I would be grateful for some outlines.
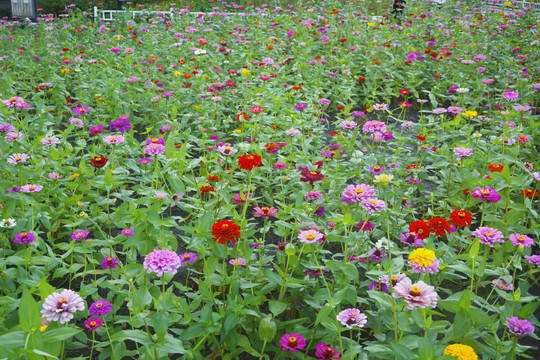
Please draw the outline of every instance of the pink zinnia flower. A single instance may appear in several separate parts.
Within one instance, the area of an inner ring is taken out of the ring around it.
[[[354,129],[357,125],[357,123],[353,121],[341,121],[339,125],[343,130],[350,129]]]
[[[471,195],[473,198],[477,198],[483,201],[489,201],[495,203],[501,200],[501,196],[497,193],[497,191],[491,188],[487,187],[485,188],[477,188],[473,191]]]
[[[374,189],[370,185],[364,184],[357,185],[350,185],[346,187],[342,194],[342,202],[353,203],[359,202],[365,199],[369,199],[376,195]]]
[[[272,207],[265,207],[259,208],[261,207],[255,207],[254,210],[254,217],[263,217],[268,220],[271,216],[275,217],[278,212],[278,210]]]
[[[93,316],[102,316],[108,314],[112,309],[112,304],[109,302],[105,300],[99,300],[95,302],[89,307],[89,314]]]
[[[294,333],[290,334],[285,334],[280,340],[279,345],[282,346],[282,350],[285,351],[290,350],[294,353],[296,353],[296,350],[303,350],[306,345],[306,343],[305,338],[298,334]]]
[[[316,351],[315,355],[317,360],[336,360],[341,358],[340,353],[335,349],[328,345],[324,343],[319,343],[316,347]]]
[[[238,150],[230,146],[230,144],[225,144],[225,145],[217,147],[218,152],[220,152],[222,154],[227,156],[235,154]]]
[[[372,198],[368,199],[363,199],[360,204],[361,207],[367,210],[368,213],[371,214],[375,212],[379,212],[385,209],[387,207],[386,206],[384,201],[376,198]]]
[[[59,320],[61,325],[71,320],[74,316],[75,312],[84,310],[85,306],[82,298],[72,290],[65,289],[60,293],[55,292],[47,297],[44,302],[41,312],[44,319],[50,322]]]
[[[365,133],[380,134],[387,132],[385,123],[374,120],[375,121],[369,121],[365,123],[363,127],[363,132]]]
[[[300,235],[299,233],[298,238],[301,242],[311,244],[323,239],[324,235],[318,231],[314,230],[309,230],[305,231],[300,231]]]
[[[437,294],[434,290],[434,287],[426,284],[422,281],[413,284],[409,278],[405,278],[393,287],[393,297],[397,299],[401,298],[406,301],[408,310],[412,310],[416,307],[424,308],[429,307],[436,307],[437,303]]]
[[[44,187],[40,185],[28,184],[21,187],[20,191],[28,193],[37,192],[41,191],[43,188]]]
[[[465,148],[461,147],[463,148],[454,148],[453,153],[457,156],[457,160],[460,161],[461,161],[463,157],[467,157],[471,156],[474,152],[474,150],[469,148]]]
[[[241,266],[239,265],[245,266],[246,264],[246,262],[244,258],[239,258],[237,259],[232,259],[228,262],[232,265],[235,266]]]
[[[504,238],[502,232],[496,229],[492,228],[484,227],[480,227],[471,234],[478,238],[480,243],[486,244],[493,248],[493,243],[504,243]]]
[[[114,145],[120,144],[124,142],[125,140],[125,138],[121,135],[109,135],[111,136],[107,136],[102,140],[106,143]]]
[[[181,265],[180,257],[175,252],[167,250],[155,249],[154,251],[146,256],[143,265],[149,274],[155,272],[158,277],[161,277],[164,273],[168,273],[175,274],[177,270]]]
[[[27,154],[23,153],[14,153],[8,157],[7,162],[13,164],[17,164],[26,162],[30,157]]]
[[[147,154],[152,156],[156,155],[160,155],[164,153],[165,151],[165,146],[164,146],[160,144],[153,144],[146,146],[144,150],[143,151],[144,154]]]

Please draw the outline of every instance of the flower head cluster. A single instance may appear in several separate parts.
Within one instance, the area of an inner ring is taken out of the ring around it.
[[[63,324],[70,321],[74,316],[75,312],[84,310],[85,306],[82,298],[72,290],[68,290],[66,289],[59,293],[55,292],[47,297],[44,302],[41,312],[44,319],[50,322],[59,320],[60,324]]]
[[[487,201],[495,203],[501,200],[501,196],[499,195],[497,191],[489,187],[485,187],[487,188],[477,188],[472,192],[471,196],[475,198],[477,198],[485,202]]]
[[[478,238],[480,243],[486,244],[493,248],[494,243],[504,243],[504,238],[502,232],[496,229],[487,227],[480,227],[473,232],[472,235]]]
[[[175,274],[177,270],[181,265],[180,259],[177,253],[167,250],[156,249],[146,256],[143,265],[147,272],[151,273],[155,272],[157,276],[161,277],[165,273]]]
[[[218,241],[221,244],[226,244],[227,241],[234,241],[241,236],[240,229],[237,224],[231,221],[226,220],[222,220],[215,223],[212,227],[212,233],[214,241]]]
[[[99,300],[90,305],[89,310],[90,315],[95,316],[100,316],[108,314],[112,309],[112,304],[109,302],[105,300]]]
[[[397,299],[401,298],[405,300],[408,309],[412,310],[416,307],[424,308],[429,307],[435,307],[437,304],[437,294],[434,290],[434,287],[426,284],[422,281],[413,284],[409,278],[405,278],[396,284],[393,289],[393,297]]]
[[[360,327],[360,328],[365,326],[367,322],[367,316],[355,308],[350,308],[340,312],[337,316],[337,320],[340,321],[342,325],[350,329],[356,327]]]
[[[514,337],[521,338],[533,334],[535,329],[531,322],[527,320],[522,320],[517,317],[506,318],[507,321],[506,324],[509,331]]]
[[[427,272],[432,273],[439,271],[439,263],[433,251],[428,249],[422,248],[417,248],[408,256],[409,264],[415,271],[425,273]]]
[[[458,358],[456,360],[477,360],[478,358],[473,348],[467,345],[459,344],[451,344],[446,347],[442,355],[450,355]]]
[[[279,345],[282,346],[282,351],[286,351],[290,350],[292,353],[296,353],[297,350],[302,350],[306,346],[306,342],[304,337],[298,334],[294,333],[290,334],[285,334],[280,340]]]

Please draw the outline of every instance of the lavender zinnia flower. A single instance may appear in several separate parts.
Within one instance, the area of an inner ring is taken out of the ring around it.
[[[365,199],[369,199],[375,196],[375,192],[373,188],[369,185],[365,184],[361,184],[357,185],[350,185],[343,191],[342,196],[342,202],[353,203],[359,202]]]
[[[68,322],[74,317],[75,312],[84,310],[85,306],[82,298],[72,290],[65,289],[60,293],[55,292],[47,297],[44,302],[41,312],[44,319],[50,322],[59,320],[61,325]]]
[[[454,148],[453,153],[457,156],[457,160],[460,161],[461,161],[463,157],[467,157],[471,156],[474,152],[474,150],[469,148],[465,148],[464,147],[460,148]]]
[[[344,310],[339,313],[336,318],[346,327],[350,329],[354,327],[360,327],[360,328],[365,326],[367,322],[367,316],[361,312],[357,309],[353,308],[348,309]]]
[[[165,273],[175,274],[177,270],[181,265],[180,257],[175,252],[167,250],[155,249],[152,253],[148,254],[145,258],[143,266],[147,271],[149,273],[155,272],[160,277]]]

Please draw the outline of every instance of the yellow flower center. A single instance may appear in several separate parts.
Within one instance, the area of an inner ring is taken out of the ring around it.
[[[420,289],[416,286],[412,286],[410,291],[410,295],[414,296],[418,296],[421,295],[422,291],[421,289]]]
[[[186,259],[189,259],[190,257],[190,255],[189,254],[185,254],[182,256]]]
[[[493,235],[493,233],[489,231],[485,231],[484,234],[485,236],[492,237]]]
[[[97,325],[96,321],[91,321],[90,324],[92,327],[96,326]]]
[[[316,238],[314,237],[316,237],[314,233],[307,233],[309,234],[305,234],[307,235],[305,236],[307,240],[312,240]]]
[[[313,171],[312,172],[311,170],[310,175],[316,175],[317,173]]]
[[[521,235],[517,237],[517,238],[519,242],[524,242],[525,241],[525,237]]]
[[[357,194],[360,194],[364,192],[364,190],[362,189],[358,189],[358,188],[354,190]]]
[[[491,192],[487,189],[483,189],[479,191],[484,195],[489,195],[490,193]]]
[[[373,204],[377,204],[377,200],[372,199],[371,201]]]

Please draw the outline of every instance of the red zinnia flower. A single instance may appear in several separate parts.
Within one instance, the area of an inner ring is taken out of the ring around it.
[[[402,95],[407,95],[410,91],[410,90],[406,88],[407,89],[403,89],[398,92]]]
[[[303,182],[309,182],[311,186],[312,184],[313,186],[313,182],[318,181],[324,179],[324,175],[318,171],[312,171],[306,170],[302,172],[302,176],[300,180]]]
[[[242,116],[245,121],[249,121],[250,118],[249,117],[246,113],[241,113],[236,116],[237,120],[241,122],[242,121],[241,118]]]
[[[342,106],[338,106],[337,109],[339,111],[344,109],[344,107]]]
[[[94,156],[94,158],[90,159],[90,164],[96,168],[100,168],[104,166],[105,166],[109,159],[105,157],[101,156],[102,157]]]
[[[419,140],[424,141],[426,140],[426,136],[424,135],[418,135],[417,138]]]
[[[417,235],[419,239],[424,239],[428,237],[430,232],[427,222],[421,220],[417,220],[410,224],[409,229],[409,231],[412,235],[413,233]]]
[[[521,192],[521,196],[527,197],[533,199],[537,197],[538,194],[539,193],[533,190],[525,189]]]
[[[238,238],[240,237],[241,233],[238,225],[231,221],[223,220],[224,221],[219,221],[215,223],[212,227],[212,233],[214,241],[218,241],[221,244],[226,244],[227,241],[236,241],[235,237]]]
[[[406,167],[407,171],[409,169],[417,169],[421,168],[417,165],[413,164],[410,165]]]
[[[199,189],[204,195],[204,193],[208,193],[215,190],[214,189],[212,186],[208,185],[204,185]]]
[[[221,178],[217,175],[208,175],[207,180],[211,182],[218,182],[220,179]]]
[[[251,155],[247,154],[249,155],[244,155],[239,158],[238,162],[241,169],[244,169],[250,171],[255,167],[260,167],[262,163],[262,160],[260,156],[256,155]]]
[[[331,135],[332,137],[337,136],[341,135],[340,134],[340,133],[334,131],[334,132],[331,133]]]
[[[439,217],[434,217],[436,218],[431,218],[428,222],[428,227],[430,232],[435,233],[436,236],[444,236],[451,229],[451,225],[443,218]]]
[[[463,227],[468,226],[471,224],[472,220],[472,214],[464,210],[456,210],[451,213],[451,214],[449,218],[450,222],[454,224],[457,227]]]

